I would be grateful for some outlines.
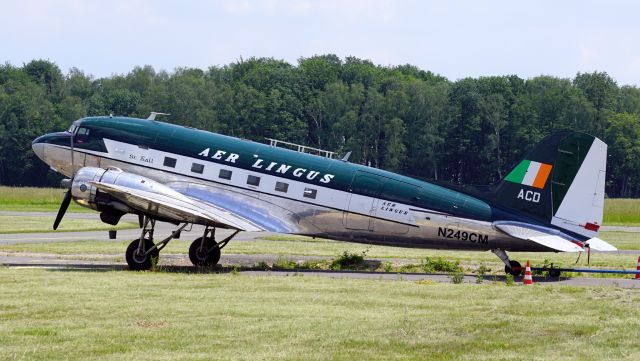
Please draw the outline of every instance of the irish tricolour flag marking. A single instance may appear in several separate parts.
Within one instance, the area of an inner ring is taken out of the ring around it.
[[[508,174],[505,180],[516,183],[530,186],[542,189],[545,185],[552,168],[552,165],[528,160],[523,160],[513,171]]]

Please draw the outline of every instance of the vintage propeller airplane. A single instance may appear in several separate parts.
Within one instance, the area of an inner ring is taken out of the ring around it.
[[[68,131],[43,135],[32,142],[33,151],[54,170],[70,178],[62,182],[68,188],[53,226],[57,228],[71,200],[98,211],[103,222],[115,225],[125,213],[138,214],[142,236],[130,243],[126,251],[126,260],[131,270],[149,269],[158,257],[160,250],[188,224],[205,225],[205,233],[190,244],[189,259],[197,266],[218,264],[222,249],[240,231],[268,231],[391,246],[464,250],[492,250],[505,264],[505,271],[517,275],[522,269],[518,262],[508,258],[506,251],[561,252],[580,252],[590,249],[610,251],[617,249],[596,237],[602,221],[607,147],[600,139],[583,133],[565,131],[548,135],[501,181],[487,190],[447,187],[334,158],[335,153],[273,140],[268,145],[157,121],[154,113],[147,119],[107,116],[75,120]],[[155,221],[172,222],[177,228],[168,237],[154,244]],[[236,230],[230,237],[215,241],[215,228]]]

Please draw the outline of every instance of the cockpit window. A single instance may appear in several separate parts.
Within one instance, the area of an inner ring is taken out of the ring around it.
[[[74,141],[74,143],[78,144],[81,143],[86,143],[88,140],[89,132],[89,128],[80,127],[78,128],[77,128],[76,132],[73,137]]]
[[[74,146],[79,148],[102,152],[107,152],[103,139],[105,136],[101,128],[95,127],[90,128],[88,127],[79,125],[79,124],[74,122],[69,129],[70,132],[72,132],[72,137]]]

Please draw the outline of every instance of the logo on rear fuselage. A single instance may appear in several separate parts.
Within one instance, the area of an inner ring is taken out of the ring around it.
[[[550,174],[553,167],[552,165],[528,160],[523,160],[520,164],[513,169],[505,178],[505,180],[510,182],[529,186],[534,188],[543,189]]]

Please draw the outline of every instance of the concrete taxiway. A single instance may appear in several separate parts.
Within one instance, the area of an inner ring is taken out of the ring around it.
[[[58,269],[62,268],[83,271],[115,271],[126,270],[127,266],[122,257],[115,258],[111,255],[66,256],[62,255],[30,253],[16,253],[0,252],[0,264],[8,267]],[[266,271],[248,270],[239,272],[246,275],[278,276],[300,275],[322,277],[416,281],[425,280],[437,282],[451,282],[450,276],[441,274],[423,274],[409,273],[405,274],[370,272],[302,270],[290,271]],[[91,231],[89,232],[64,232],[9,234],[0,234],[0,244],[74,241],[83,240],[110,241],[107,231]],[[534,277],[535,282],[547,285],[567,285],[571,286],[640,288],[640,280],[617,278],[562,278],[558,279]],[[233,266],[250,267],[262,262],[272,264],[277,261],[278,256],[269,254],[251,255],[222,254],[221,266],[208,270],[197,270],[198,272],[213,273],[222,273],[229,272]],[[186,255],[162,254],[161,261],[163,270],[171,272],[195,272]],[[118,230],[117,240],[131,240],[140,237],[140,229]],[[55,218],[55,212],[12,212],[0,211],[0,215],[15,215],[38,216]],[[271,234],[267,232],[239,233],[234,241],[252,241],[256,238]],[[182,239],[195,239],[202,234],[203,228],[198,225],[182,232]],[[156,234],[160,237],[167,235],[176,227],[171,224],[158,222],[156,226]],[[65,218],[99,219],[96,213],[68,213]],[[603,230],[631,232],[640,232],[640,227],[603,227]],[[323,259],[323,257],[303,256],[291,256],[286,258],[295,262]],[[505,276],[485,276],[485,282],[504,282]],[[476,283],[477,279],[476,275],[464,275],[464,283]],[[640,255],[640,250],[620,251],[619,253]],[[224,237],[232,232],[225,230],[217,230],[218,236]],[[137,223],[137,217],[128,216],[123,220]]]

